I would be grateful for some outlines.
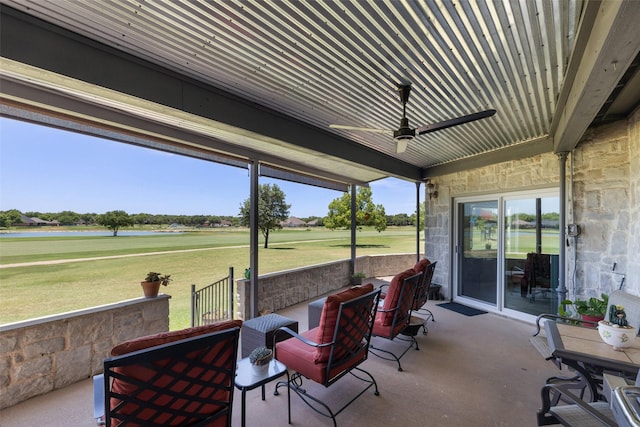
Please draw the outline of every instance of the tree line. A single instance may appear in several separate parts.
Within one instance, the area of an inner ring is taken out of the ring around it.
[[[168,226],[174,223],[189,227],[249,226],[250,199],[246,199],[241,205],[238,216],[196,215],[175,215],[142,213],[130,214],[120,209],[103,213],[78,213],[71,211],[53,212],[21,211],[14,209],[0,212],[0,227],[18,226],[24,223],[23,215],[29,218],[36,218],[66,226],[83,225],[101,225],[113,231],[115,237],[119,228],[140,225]],[[373,204],[371,188],[359,187],[356,196],[356,224],[359,229],[365,226],[373,227],[378,231],[383,231],[388,226],[413,226],[416,222],[416,214],[407,214],[385,215],[384,206]],[[285,195],[277,185],[263,184],[258,188],[258,225],[267,243],[270,231],[282,228],[281,223],[289,218],[290,205],[286,204]],[[351,220],[351,195],[345,192],[341,197],[334,199],[329,205],[326,217],[313,216],[299,219],[307,223],[314,222],[316,226],[323,226],[330,229],[349,228]],[[424,210],[419,213],[424,219]],[[425,224],[422,218],[421,224]]]

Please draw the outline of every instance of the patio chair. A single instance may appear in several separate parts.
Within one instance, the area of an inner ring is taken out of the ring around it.
[[[372,284],[362,286],[357,286],[327,297],[323,307],[319,326],[315,328],[299,334],[286,327],[282,327],[274,334],[275,358],[283,363],[294,372],[288,381],[277,383],[274,394],[278,394],[279,387],[286,386],[293,391],[310,407],[319,414],[332,419],[336,427],[336,416],[340,413],[370,388],[374,387],[374,394],[379,395],[377,384],[373,376],[359,366],[367,359],[372,327],[380,291],[374,289]],[[336,410],[302,387],[303,377],[328,388],[348,374],[365,383],[365,387],[350,399],[346,398],[340,401],[346,403]],[[276,343],[280,336],[290,334],[290,338]]]
[[[410,324],[415,295],[422,273],[415,273],[412,268],[395,275],[390,284],[381,308],[379,308],[374,321],[372,336],[394,341],[397,337],[397,341],[408,342],[408,346],[398,355],[391,351],[376,346],[372,343],[369,351],[376,356],[386,360],[396,361],[399,371],[403,371],[400,360],[411,347],[415,346],[416,350],[419,350],[418,342],[415,338],[416,333],[402,334]]]
[[[552,291],[551,264],[551,255],[539,253],[528,253],[524,266],[520,281],[521,297],[527,297],[531,302],[535,300],[535,294],[545,294]]]
[[[415,273],[422,273],[419,285],[416,290],[414,300],[412,313],[417,313],[426,317],[411,316],[410,325],[418,325],[416,330],[423,329],[423,334],[427,336],[428,330],[426,325],[429,319],[436,321],[433,314],[428,308],[424,307],[428,300],[432,281],[437,261],[432,263],[426,258],[418,262],[413,269]]]
[[[637,399],[640,395],[640,371],[635,380],[635,384],[624,378],[607,373],[604,374],[604,391],[602,400],[588,402],[573,392],[569,384],[545,384],[541,391],[543,407],[538,413],[538,425],[561,424],[568,427],[635,426],[640,425],[640,406]]]
[[[241,321],[236,320],[143,337],[122,343],[111,350],[112,357],[104,359],[104,374],[94,378],[94,402],[99,406],[93,410],[96,421],[109,427],[121,425],[204,426],[231,426],[231,422],[238,343]]]

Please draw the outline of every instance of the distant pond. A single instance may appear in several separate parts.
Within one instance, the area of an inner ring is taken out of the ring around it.
[[[11,238],[34,237],[82,237],[105,236],[111,236],[114,234],[110,231],[50,231],[42,232],[44,231],[22,232],[6,232],[0,231],[0,238]],[[159,235],[166,235],[168,232],[154,231],[118,231],[118,236],[136,236]],[[170,232],[173,233],[181,233],[179,232]]]

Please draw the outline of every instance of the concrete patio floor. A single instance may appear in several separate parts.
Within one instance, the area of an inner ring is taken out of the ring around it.
[[[427,336],[417,335],[420,351],[410,350],[402,360],[403,372],[398,371],[395,363],[383,360],[371,355],[363,365],[377,380],[381,394],[376,397],[370,389],[337,417],[338,425],[361,426],[414,425],[427,426],[536,426],[535,414],[540,406],[539,390],[547,377],[558,374],[558,370],[538,354],[528,341],[534,330],[534,325],[488,313],[469,317],[438,307],[439,301],[429,301],[426,306],[434,313],[436,322],[428,322],[429,332]],[[94,426],[92,387],[91,378],[65,388],[32,399],[0,411],[0,425],[4,427],[42,426],[87,427]],[[267,384],[266,401],[261,401],[259,389],[247,392],[247,426],[287,426],[286,394],[273,396],[273,384]],[[291,395],[292,425],[305,426],[330,426],[332,421],[318,415],[305,405],[296,395]],[[338,401],[345,395],[352,393],[350,379],[346,377],[328,389],[305,381],[309,391],[330,401]],[[307,330],[307,303],[281,310],[279,314],[298,320],[300,330]],[[241,395],[237,390],[234,396],[233,425],[240,426]],[[387,340],[375,339],[376,346],[387,348],[398,345]]]

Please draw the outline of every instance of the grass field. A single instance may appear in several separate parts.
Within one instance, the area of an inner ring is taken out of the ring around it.
[[[245,229],[214,229],[180,234],[171,233],[149,236],[12,238],[3,237],[0,241],[0,276],[0,324],[101,305],[141,296],[142,290],[139,284],[148,271],[158,271],[164,274],[171,274],[173,282],[161,291],[172,296],[170,303],[170,329],[175,330],[189,325],[190,286],[193,282],[199,287],[215,281],[227,275],[229,267],[234,267],[236,278],[241,277],[249,264],[249,232]],[[269,249],[259,248],[259,270],[260,274],[331,261],[350,257],[350,231],[342,231],[286,229],[270,234]],[[408,227],[389,228],[381,233],[369,229],[357,233],[357,255],[415,252],[415,229]],[[7,268],[8,264],[56,260],[75,260],[59,264],[29,265]],[[85,258],[124,256],[120,258],[77,261]]]

